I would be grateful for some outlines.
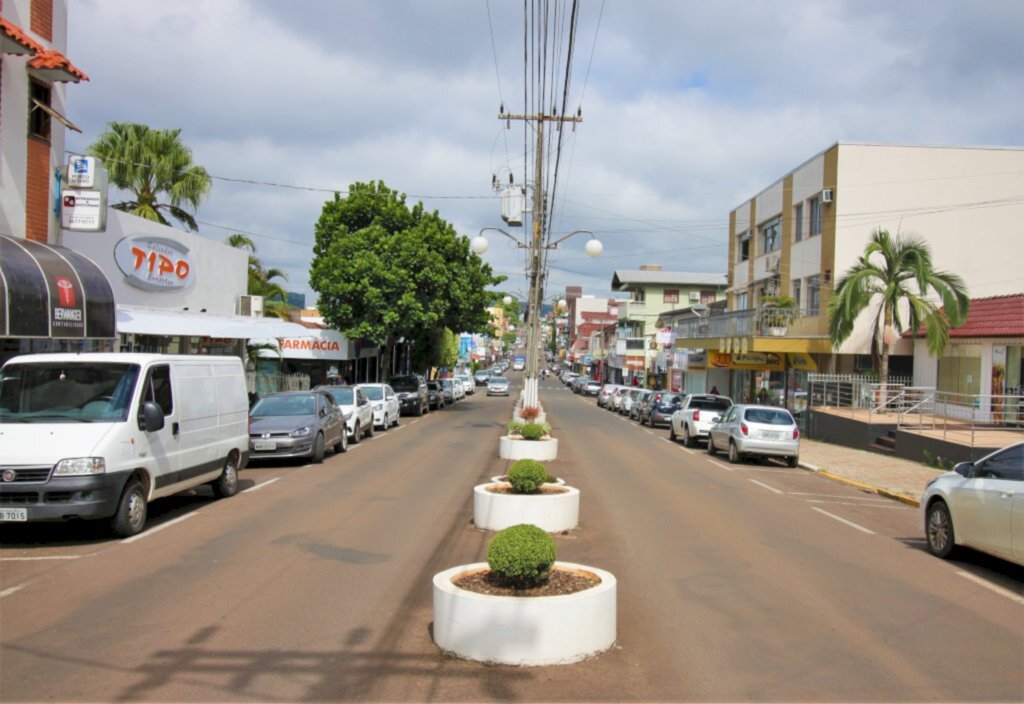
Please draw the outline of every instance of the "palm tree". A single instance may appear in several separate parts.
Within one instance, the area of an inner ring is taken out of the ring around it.
[[[281,283],[274,279],[288,280],[284,271],[276,268],[265,269],[262,262],[256,255],[256,244],[247,236],[236,232],[225,239],[226,243],[235,248],[249,251],[248,278],[247,291],[249,295],[258,295],[264,297],[264,311],[267,316],[288,319],[291,307],[287,302],[287,292]]]
[[[915,236],[893,236],[886,230],[878,229],[872,233],[870,240],[858,262],[846,272],[838,282],[828,304],[828,320],[829,334],[834,347],[841,345],[853,332],[855,322],[861,312],[875,302],[871,353],[884,388],[888,381],[889,349],[896,335],[907,329],[916,332],[923,323],[928,348],[933,357],[941,354],[948,340],[949,330],[965,321],[968,312],[969,300],[965,284],[958,275],[933,268],[930,247],[923,239]],[[941,301],[941,307],[928,298],[931,293]]]
[[[133,195],[135,199],[115,204],[113,208],[168,225],[164,212],[194,231],[198,229],[194,216],[185,209],[190,207],[193,212],[212,186],[211,177],[202,166],[193,164],[191,151],[180,141],[180,129],[157,130],[141,124],[110,122],[107,129],[87,151],[101,160],[108,172],[110,182]]]

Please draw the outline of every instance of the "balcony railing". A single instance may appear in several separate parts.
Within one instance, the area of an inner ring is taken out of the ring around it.
[[[802,315],[799,310],[784,308],[758,308],[715,314],[709,317],[688,319],[676,322],[676,338],[713,338],[767,336],[778,336],[785,335],[788,328]]]

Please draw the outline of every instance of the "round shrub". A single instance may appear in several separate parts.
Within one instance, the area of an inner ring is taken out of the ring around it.
[[[535,423],[524,423],[520,428],[520,433],[525,440],[540,440],[546,432],[543,424]]]
[[[540,414],[540,408],[536,406],[524,406],[519,415],[525,421],[530,422],[536,420]]]
[[[494,575],[503,585],[517,589],[524,589],[538,586],[546,582],[552,566],[556,559],[556,547],[553,538],[541,529],[532,525],[523,524],[507,528],[497,533],[490,543],[488,550],[488,564]]]
[[[548,473],[545,466],[536,460],[528,459],[521,459],[511,465],[507,474],[510,482],[515,493],[525,494],[534,493],[539,489],[542,484],[548,480]]]

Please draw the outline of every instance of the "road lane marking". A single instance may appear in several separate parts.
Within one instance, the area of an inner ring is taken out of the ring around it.
[[[652,435],[657,437],[657,434],[651,430],[646,428],[645,427],[644,432],[645,432]]]
[[[8,596],[15,593],[23,588],[29,584],[24,582],[23,584],[0,591],[0,598]]]
[[[680,449],[692,455],[697,454],[694,450],[690,449],[683,445],[679,445]],[[670,442],[672,442],[671,439]]]
[[[707,460],[712,464],[723,469],[732,472],[735,470],[733,468],[718,462],[714,460]]]
[[[256,491],[264,487],[279,481],[282,477],[275,477],[264,482],[244,490],[241,492],[242,494],[251,492]]]
[[[873,509],[896,510],[904,510],[910,507],[898,505],[879,505],[871,506],[867,504],[848,501],[825,500],[815,499],[805,499],[806,503],[816,504],[825,504],[849,506],[868,507]],[[890,499],[889,504],[895,504]]]
[[[873,535],[877,533],[848,520],[817,507],[811,506],[812,510],[816,511],[831,518],[867,534]]]
[[[69,560],[80,559],[82,555],[58,555],[54,556],[31,556],[9,557],[0,558],[0,561],[34,561],[57,560]]]
[[[199,511],[186,514],[157,526],[149,529],[144,532],[120,541],[123,544],[131,543],[159,532],[174,525],[197,515]]]
[[[789,492],[795,496],[822,497],[823,498],[837,498],[849,500],[867,501],[884,503],[888,503],[892,500],[882,498],[866,497],[858,497],[846,495],[842,495],[824,494],[812,492]]]
[[[1011,591],[980,577],[964,571],[957,571],[958,575],[978,584],[987,589],[1010,599],[1016,603],[1024,605],[1024,597],[1014,593]]]
[[[403,429],[407,426],[401,425],[397,426],[396,426],[391,429],[393,431],[398,431]]]
[[[785,492],[755,479],[748,478],[750,482],[751,482],[768,490],[780,495],[784,495]]]

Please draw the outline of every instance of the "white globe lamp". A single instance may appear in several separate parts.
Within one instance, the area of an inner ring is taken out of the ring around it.
[[[471,247],[472,251],[477,254],[483,254],[489,249],[489,243],[487,238],[482,235],[479,235],[471,240]]]
[[[592,257],[597,257],[603,252],[603,244],[595,238],[596,239],[590,239],[585,246],[586,254]]]
[[[502,299],[502,300],[505,305],[511,305],[513,300],[511,296],[507,295]]]

